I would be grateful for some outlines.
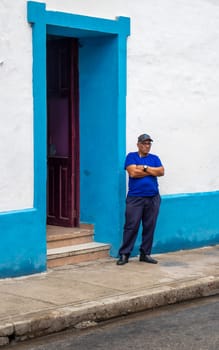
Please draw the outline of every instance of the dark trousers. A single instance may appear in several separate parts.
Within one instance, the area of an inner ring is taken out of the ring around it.
[[[127,196],[126,201],[125,223],[124,228],[123,237],[123,241],[122,245],[119,250],[119,254],[126,254],[130,255],[133,249],[137,236],[140,224],[142,221],[142,242],[140,247],[140,251],[150,256],[152,247],[155,228],[160,206],[161,199],[159,194],[152,197],[135,197]]]

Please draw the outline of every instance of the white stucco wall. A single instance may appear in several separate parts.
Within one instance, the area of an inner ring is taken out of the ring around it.
[[[219,189],[219,180],[217,175],[219,170],[219,147],[218,142],[219,120],[218,116],[219,100],[219,67],[218,63],[219,53],[219,2],[202,0],[186,0],[164,1],[146,1],[145,11],[139,11],[132,19],[132,36],[129,41],[128,66],[127,135],[128,149],[131,149],[135,139],[135,135],[144,130],[152,135],[155,141],[152,150],[159,154],[164,163],[166,170],[166,176],[160,180],[162,193],[181,193],[214,191]]]
[[[127,104],[127,151],[136,150],[136,137],[143,132],[150,133],[155,140],[152,151],[160,156],[166,169],[166,176],[160,179],[161,194],[215,191],[219,189],[219,151],[218,140],[219,120],[218,116],[219,104],[219,1],[213,0],[101,0],[62,0],[46,0],[47,9],[113,19],[117,16],[127,16],[131,18],[131,35],[128,39]],[[12,210],[32,207],[33,199],[33,137],[32,64],[31,29],[26,19],[26,0],[11,1],[0,0],[0,113],[0,211]]]
[[[15,2],[4,0],[0,0],[0,101],[0,200],[0,211],[4,211],[27,208],[33,206],[33,115],[32,92],[32,51],[31,42],[32,38],[31,30],[26,20],[26,2],[20,0]]]

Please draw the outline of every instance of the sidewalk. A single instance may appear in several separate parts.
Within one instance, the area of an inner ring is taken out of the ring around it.
[[[26,339],[48,334],[70,328],[86,327],[95,323],[118,316],[204,296],[219,294],[219,245],[212,247],[155,255],[159,262],[157,265],[139,262],[137,258],[130,259],[129,263],[123,266],[117,266],[114,259],[110,258],[89,263],[84,263],[51,269],[45,273],[19,278],[0,280],[0,345],[8,344],[12,340],[20,341]]]

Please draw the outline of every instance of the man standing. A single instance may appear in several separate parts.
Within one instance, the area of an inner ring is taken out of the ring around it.
[[[140,246],[140,261],[155,264],[158,262],[150,256],[153,242],[153,238],[161,200],[158,187],[157,176],[164,176],[164,168],[158,156],[150,153],[151,145],[153,141],[148,134],[143,134],[138,137],[137,148],[138,146],[138,152],[132,152],[127,155],[125,162],[125,169],[127,170],[129,177],[129,187],[126,202],[125,222],[123,234],[123,243],[119,250],[119,260],[117,261],[117,265],[123,265],[129,262],[128,261],[136,240],[140,224],[142,221],[142,242]]]

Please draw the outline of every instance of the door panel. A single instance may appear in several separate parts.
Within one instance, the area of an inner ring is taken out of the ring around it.
[[[70,157],[71,155],[71,151],[69,148],[69,129],[70,125],[69,120],[69,100],[67,96],[61,97],[49,97],[47,106],[48,116],[49,144],[48,155],[49,157],[53,156]]]
[[[47,141],[47,160],[48,164],[47,179],[47,223],[51,225],[70,226],[78,226],[79,222],[79,166],[78,113],[78,95],[77,40],[69,38],[55,38],[50,37],[47,41],[47,128],[48,132]]]
[[[69,226],[69,220],[70,222],[69,213],[69,207],[71,203],[69,203],[69,194],[71,191],[70,185],[71,181],[71,175],[69,169],[69,163],[68,158],[62,157],[53,157],[49,159],[48,166],[48,191],[49,195],[48,202],[48,223],[58,225]]]

